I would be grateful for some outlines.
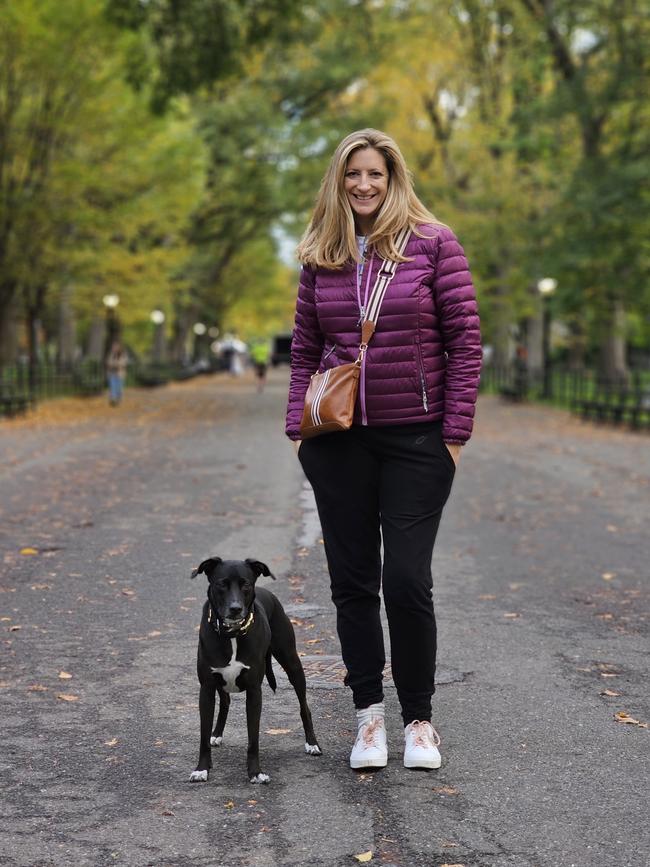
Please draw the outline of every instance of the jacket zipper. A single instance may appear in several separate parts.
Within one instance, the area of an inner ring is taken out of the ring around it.
[[[428,412],[428,400],[426,390],[426,383],[421,353],[421,346],[418,340],[416,345],[417,351],[417,358],[422,396],[422,401],[425,412]]]
[[[357,287],[358,298],[360,315],[358,324],[361,325],[365,316],[365,310],[368,302],[370,282],[372,274],[372,270],[374,259],[374,252],[373,250],[368,266],[366,281],[364,300],[362,305],[360,288],[362,273],[358,272]],[[365,368],[367,352],[363,356],[361,363],[361,371],[359,393],[362,421],[362,425],[367,426],[367,417],[365,387]]]
[[[330,349],[323,357],[322,361],[325,362],[334,351],[335,351],[336,347],[336,343],[334,343],[332,347]]]

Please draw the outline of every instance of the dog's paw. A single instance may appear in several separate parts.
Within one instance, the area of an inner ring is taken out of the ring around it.
[[[305,751],[307,754],[319,756],[323,754],[320,748],[317,744],[313,744],[305,743]]]
[[[190,782],[206,782],[208,779],[208,770],[196,770],[191,773],[190,778]]]
[[[221,746],[223,741],[223,736],[217,736],[219,737],[212,736],[210,740],[211,747],[212,746]]]
[[[255,783],[268,784],[270,781],[270,776],[261,772],[256,775],[250,778],[250,783],[257,784]]]

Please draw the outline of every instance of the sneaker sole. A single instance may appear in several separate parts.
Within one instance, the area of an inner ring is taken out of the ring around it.
[[[417,761],[415,760],[407,762],[407,760],[404,760],[404,767],[410,769],[419,769],[426,770],[437,769],[441,767],[441,759],[436,760],[428,761]]]
[[[350,760],[350,767],[355,770],[371,768],[383,768],[387,766],[388,759],[386,758],[382,759]]]

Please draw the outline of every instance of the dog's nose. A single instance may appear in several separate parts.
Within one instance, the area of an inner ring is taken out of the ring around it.
[[[240,616],[243,610],[241,606],[232,605],[229,610],[229,614],[232,619],[236,618]]]

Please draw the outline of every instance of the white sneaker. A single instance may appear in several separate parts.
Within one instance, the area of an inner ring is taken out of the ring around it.
[[[357,737],[350,758],[350,767],[354,769],[371,768],[382,768],[386,766],[388,761],[386,734],[384,722],[384,704],[380,703],[361,710],[357,711],[358,729]]]
[[[429,721],[414,721],[405,727],[404,767],[409,768],[434,769],[441,767],[441,756],[437,747],[440,743],[440,737]]]

